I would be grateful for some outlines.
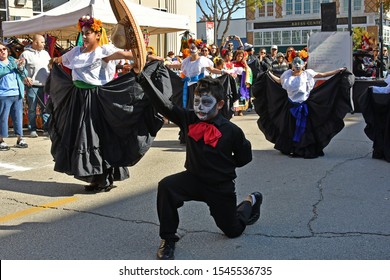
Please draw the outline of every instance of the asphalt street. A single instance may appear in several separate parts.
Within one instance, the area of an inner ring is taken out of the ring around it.
[[[232,239],[226,238],[215,225],[205,204],[197,202],[187,202],[180,210],[179,240],[175,252],[177,260],[390,260],[390,203],[389,162],[371,159],[372,144],[363,131],[365,125],[361,114],[348,115],[345,119],[345,128],[335,137],[324,151],[326,156],[314,159],[289,158],[274,150],[272,143],[266,141],[256,124],[257,114],[249,113],[242,117],[235,117],[231,120],[244,130],[253,147],[253,161],[245,167],[238,169],[237,194],[239,201],[252,191],[261,191],[264,196],[260,221],[247,228],[242,236]],[[156,188],[159,181],[166,176],[184,170],[185,147],[179,144],[177,137],[178,129],[175,125],[167,124],[160,131],[152,147],[138,164],[130,168],[131,178],[118,184],[111,192],[91,194],[84,191],[83,183],[70,176],[53,171],[53,162],[50,153],[50,141],[47,137],[27,138],[29,149],[13,149],[0,153],[0,260],[154,260],[160,240],[158,234],[159,225],[156,210]],[[8,138],[7,143],[13,145],[17,138]]]

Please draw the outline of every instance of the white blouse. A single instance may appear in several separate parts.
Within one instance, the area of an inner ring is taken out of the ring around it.
[[[110,55],[116,51],[115,47],[108,45],[103,45],[102,47],[98,47],[92,52],[88,53],[84,53],[81,51],[81,47],[77,46],[68,52],[62,55],[62,62],[65,67],[72,69],[72,81],[79,80],[92,85],[103,85],[109,82],[114,78],[115,70],[115,61],[110,61],[107,63],[102,60],[105,57]]]
[[[190,77],[190,78],[198,75],[202,73],[206,76],[210,74],[209,73],[206,69],[206,67],[213,67],[213,62],[209,59],[207,57],[201,56],[197,60],[193,61],[190,61],[191,57],[189,56],[182,61],[181,69],[183,73],[186,77]],[[197,82],[189,82],[188,84],[189,86]]]
[[[293,70],[289,69],[282,74],[280,78],[282,87],[287,91],[290,100],[295,103],[301,103],[307,100],[310,94],[310,92],[313,88],[315,84],[314,76],[318,73],[311,69],[304,70],[301,75],[297,76],[292,76]]]

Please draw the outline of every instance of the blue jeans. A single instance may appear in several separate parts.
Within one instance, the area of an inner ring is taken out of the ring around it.
[[[44,92],[43,87],[38,87],[32,86],[34,87],[26,87],[27,100],[28,106],[28,110],[29,130],[32,131],[36,131],[37,127],[36,126],[36,110],[38,103],[41,109],[41,114],[43,121],[44,130],[47,130],[47,121],[49,117],[49,114],[46,114],[45,111],[44,96]]]
[[[19,96],[0,96],[0,119],[1,123],[0,128],[0,136],[6,138],[4,137],[8,137],[8,119],[10,115],[13,122],[14,131],[16,135],[23,136],[23,99],[19,99]]]

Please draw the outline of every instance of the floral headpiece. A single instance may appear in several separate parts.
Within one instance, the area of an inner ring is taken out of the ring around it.
[[[195,44],[197,48],[201,48],[206,44],[200,39],[196,39],[190,38],[188,41],[189,47],[191,44]]]
[[[189,38],[189,39],[184,42],[186,43],[185,45],[186,47],[181,49],[182,55],[183,53],[183,58],[185,58],[191,55],[191,53],[190,49],[192,44],[193,44],[199,49],[203,47],[204,46],[208,46],[200,39]],[[182,48],[183,46],[183,40],[182,42]]]
[[[299,51],[293,50],[289,53],[287,57],[287,61],[291,63],[295,57],[299,57],[300,58],[305,62],[308,60],[309,56],[308,52],[306,47]]]
[[[90,28],[95,32],[100,32],[102,29],[102,24],[101,20],[94,18],[88,15],[84,15],[79,19],[77,27],[78,27],[79,32],[81,32],[83,27]]]

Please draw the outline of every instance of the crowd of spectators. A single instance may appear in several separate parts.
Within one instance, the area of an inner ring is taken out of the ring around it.
[[[279,51],[277,45],[271,45],[268,50],[262,47],[257,54],[253,45],[248,43],[243,43],[240,37],[236,35],[231,35],[226,37],[220,47],[215,44],[208,45],[202,42],[198,47],[198,53],[200,57],[205,57],[212,61],[214,68],[226,71],[235,78],[237,90],[239,94],[239,99],[234,102],[231,109],[233,115],[241,116],[246,112],[250,112],[253,108],[252,101],[251,86],[253,82],[258,76],[267,71],[271,71],[277,76],[281,76],[283,72],[291,68],[291,63],[294,57],[299,56],[299,52],[292,47],[288,47],[285,54]],[[169,65],[176,64],[176,67],[169,67],[180,75],[184,71],[181,68],[181,62],[186,56],[182,53],[176,54],[172,51],[169,51],[165,60],[165,64]],[[205,70],[205,75],[210,75],[214,77],[220,76],[222,74],[209,73]]]

